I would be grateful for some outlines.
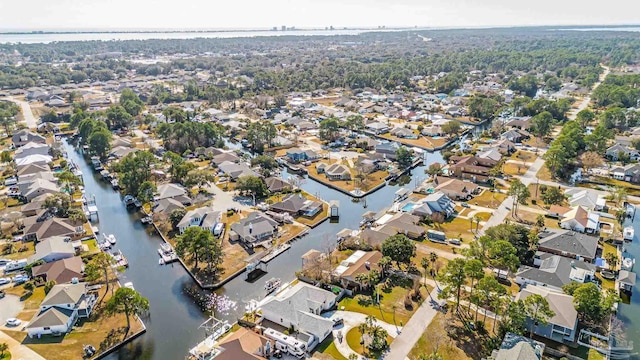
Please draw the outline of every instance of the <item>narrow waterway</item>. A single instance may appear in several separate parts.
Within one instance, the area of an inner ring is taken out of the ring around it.
[[[118,240],[117,246],[130,261],[130,267],[121,277],[121,282],[132,281],[136,290],[150,300],[150,320],[146,321],[147,333],[107,358],[111,359],[183,359],[188,350],[204,338],[204,332],[197,327],[206,319],[190,298],[183,294],[184,285],[193,285],[193,281],[180,265],[158,266],[157,249],[161,242],[160,237],[148,231],[139,221],[140,215],[126,210],[119,195],[95,173],[79,152],[65,142],[68,158],[78,165],[83,173],[86,195],[95,197],[99,211],[99,221],[97,225],[102,233],[113,233]],[[264,297],[264,281],[271,277],[279,277],[284,282],[293,280],[301,265],[301,255],[313,248],[321,250],[335,243],[335,234],[345,227],[357,228],[364,211],[379,211],[391,205],[395,193],[402,185],[387,186],[366,197],[366,210],[363,202],[354,203],[349,196],[326,187],[310,179],[305,179],[301,186],[304,190],[325,200],[338,200],[340,204],[340,220],[337,224],[327,221],[310,231],[309,235],[292,243],[291,249],[270,262],[267,267],[267,274],[250,284],[241,275],[216,292],[225,294],[238,303],[237,311],[227,317],[231,320],[242,313],[249,300]],[[430,163],[443,161],[440,152],[427,154],[425,164],[412,170],[413,178],[403,186],[412,188],[427,176],[423,173]],[[296,176],[283,171],[282,177]]]
[[[637,284],[633,290],[629,304],[620,304],[619,309],[618,318],[624,322],[625,330],[626,340],[634,341],[635,345],[635,352],[640,352],[640,290]],[[622,245],[626,252],[623,256],[630,256],[638,261],[636,265],[633,270],[637,273],[640,266],[640,209],[636,209],[635,217],[626,221],[624,226],[633,226],[635,233],[635,237],[632,242]],[[640,356],[636,355],[630,359],[640,360]],[[639,285],[640,279],[637,279]]]

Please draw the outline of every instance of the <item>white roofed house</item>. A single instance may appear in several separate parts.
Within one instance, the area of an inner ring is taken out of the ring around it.
[[[602,210],[606,204],[605,199],[600,195],[594,191],[588,189],[574,188],[565,191],[565,195],[568,197],[568,201],[571,207],[580,206],[590,210]]]
[[[71,330],[72,327],[78,318],[87,318],[91,313],[96,301],[95,295],[88,293],[85,282],[75,284],[62,284],[53,286],[53,287],[41,303],[39,311],[25,327],[30,337],[34,337],[49,334],[64,334]]]
[[[36,244],[35,249],[36,253],[30,257],[29,262],[32,263],[38,260],[42,260],[47,263],[63,259],[74,257],[76,253],[75,249],[70,238],[62,236],[53,236],[48,238],[43,239]]]
[[[600,217],[597,213],[587,210],[581,206],[577,206],[563,215],[560,221],[560,227],[564,229],[577,231],[583,233],[599,233]]]
[[[293,327],[296,331],[310,335],[307,340],[307,348],[310,350],[329,336],[333,328],[333,321],[327,318],[321,316],[321,313],[330,309],[335,306],[337,298],[333,293],[305,283],[300,282],[291,288],[278,295],[265,303],[261,307],[262,314],[265,319],[284,327],[288,328]]]
[[[213,210],[213,208],[209,207],[200,208],[188,211],[177,225],[181,235],[185,230],[190,227],[196,226],[201,228],[212,232],[215,227],[221,220],[221,212]]]
[[[50,148],[48,144],[36,142],[29,142],[17,149],[14,154],[14,159],[20,159],[30,155],[43,155],[48,156]]]
[[[431,217],[437,213],[442,214],[444,218],[448,218],[455,213],[455,205],[451,199],[442,191],[438,191],[429,195],[410,206],[405,205],[403,208],[411,212],[411,214],[422,217]]]
[[[247,165],[242,163],[238,164],[229,161],[225,161],[218,166],[221,172],[228,176],[233,180],[235,180],[243,176],[257,176],[257,174],[252,170]]]

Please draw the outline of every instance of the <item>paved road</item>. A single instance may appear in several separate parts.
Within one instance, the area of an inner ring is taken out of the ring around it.
[[[352,328],[356,327],[360,324],[365,322],[367,315],[361,313],[346,311],[336,311],[330,315],[331,319],[339,317],[345,321],[343,326],[334,328],[333,333],[334,342],[337,348],[342,355],[348,359],[351,354],[355,354],[359,359],[361,355],[352,350],[348,345],[346,339],[346,335]],[[395,338],[402,329],[402,327],[384,322],[378,319],[376,324],[382,327],[390,336]],[[338,333],[341,333],[342,337],[342,343],[338,339]]]
[[[37,125],[37,121],[32,112],[30,106],[28,102],[16,99],[12,97],[7,97],[6,99],[17,104],[21,106],[23,118],[25,123],[28,128],[32,129],[36,129]]]
[[[401,332],[392,343],[390,347],[389,352],[385,357],[386,360],[406,360],[409,353],[438,312],[438,308],[446,301],[437,299],[438,292],[436,287],[417,310],[404,327]]]
[[[0,330],[0,343],[7,343],[9,348],[8,349],[12,356],[12,359],[35,360],[45,360],[45,358],[41,356],[32,350],[27,347],[23,345],[6,334]]]
[[[591,100],[591,95],[594,90],[598,87],[610,72],[610,68],[603,65],[601,65],[604,69],[603,73],[599,75],[599,80],[593,86],[590,92],[580,102],[575,110],[571,110],[568,115],[569,120],[574,120],[579,112],[587,108]]]

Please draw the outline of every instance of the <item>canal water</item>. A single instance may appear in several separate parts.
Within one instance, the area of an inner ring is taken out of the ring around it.
[[[78,164],[83,174],[86,196],[95,196],[99,214],[98,227],[102,233],[113,233],[117,239],[117,246],[129,260],[130,266],[121,277],[121,282],[131,281],[138,292],[149,299],[151,319],[144,321],[148,332],[109,357],[107,359],[183,359],[188,350],[204,338],[205,334],[198,327],[206,318],[190,298],[183,293],[184,286],[195,284],[185,270],[178,264],[163,266],[158,265],[157,249],[161,243],[160,237],[149,232],[139,221],[140,214],[126,211],[119,194],[111,189],[72,146],[65,142],[65,148],[69,159]],[[306,178],[301,185],[304,190],[325,200],[338,200],[340,204],[340,220],[336,223],[327,221],[310,231],[308,235],[292,243],[292,247],[269,263],[264,276],[251,284],[245,281],[242,275],[237,277],[215,292],[227,295],[238,304],[236,312],[228,316],[229,320],[233,320],[244,312],[245,306],[250,300],[264,297],[263,282],[272,277],[279,277],[284,283],[293,280],[301,265],[301,256],[310,249],[324,250],[327,246],[335,245],[336,233],[345,227],[356,229],[365,211],[379,211],[391,205],[395,192],[401,187],[413,188],[427,177],[424,172],[432,162],[444,162],[439,152],[427,154],[425,164],[413,169],[410,182],[404,185],[388,185],[366,197],[366,210],[363,201],[352,203],[351,197]],[[281,177],[298,176],[289,174],[285,170]]]
[[[618,316],[624,323],[626,340],[634,341],[635,352],[640,352],[640,289],[637,287],[640,286],[640,278],[638,278],[638,284],[634,287],[629,304],[620,304],[619,309]],[[633,241],[624,244],[624,248],[630,256],[638,261],[637,266],[640,266],[640,209],[637,209],[634,218],[626,220],[624,226],[633,226],[635,233]],[[640,360],[640,356],[636,355],[630,359]],[[633,271],[637,273],[639,268],[634,267]]]

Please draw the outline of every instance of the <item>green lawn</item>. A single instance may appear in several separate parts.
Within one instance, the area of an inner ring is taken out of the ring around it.
[[[341,360],[347,360],[339,351],[335,345],[333,337],[330,336],[321,343],[316,349],[316,354],[313,355],[316,357],[318,353],[324,355],[319,357],[323,358],[327,356],[332,359]]]
[[[398,286],[394,286],[389,293],[381,291],[380,298],[380,304],[374,304],[370,305],[359,302],[357,298],[346,298],[339,302],[338,308],[341,310],[357,312],[373,316],[387,323],[394,324],[394,312],[393,308],[395,305],[395,322],[400,326],[408,321],[419,305],[418,303],[413,303],[412,309],[406,309],[404,305],[404,298],[412,290]],[[427,296],[423,288],[422,292],[424,296]]]
[[[87,254],[95,254],[99,252],[100,251],[97,243],[96,239],[88,239],[90,240],[85,240],[81,242],[88,247],[88,251]]]

